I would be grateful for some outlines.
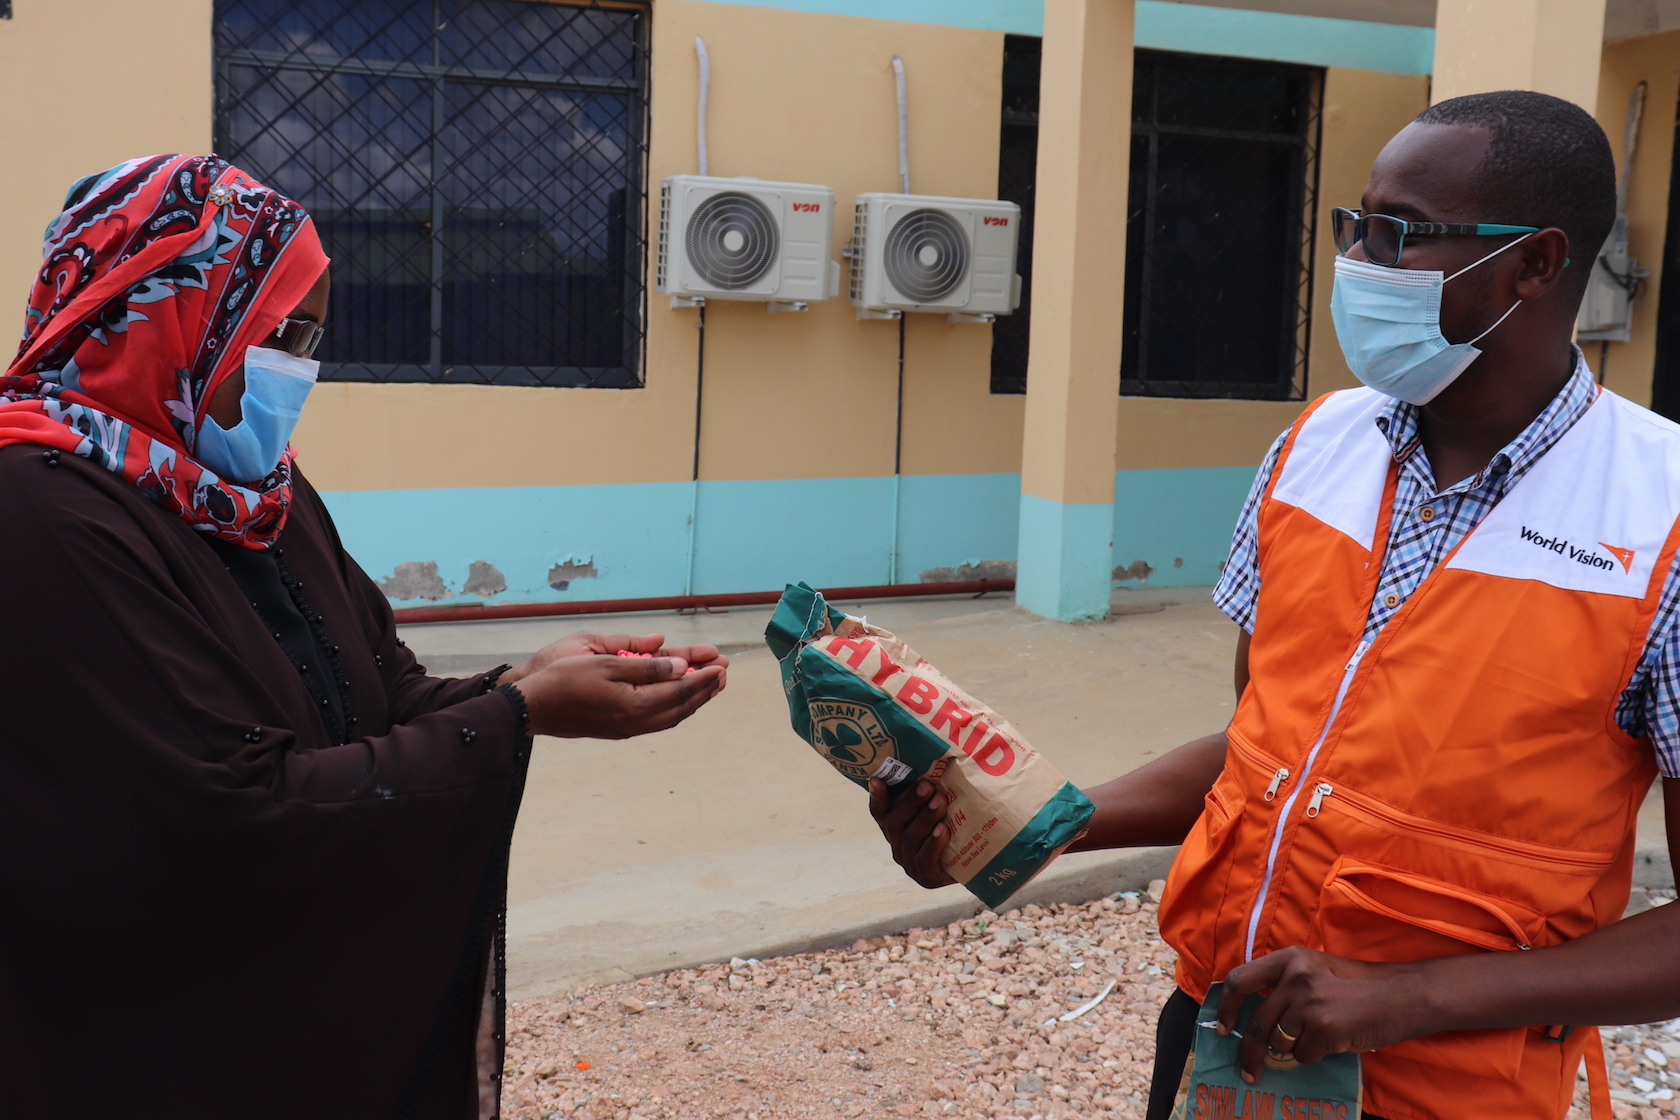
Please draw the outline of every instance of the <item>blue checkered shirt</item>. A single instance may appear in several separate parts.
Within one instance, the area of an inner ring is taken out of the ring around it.
[[[1387,549],[1363,637],[1371,641],[1425,578],[1590,407],[1599,391],[1579,351],[1574,376],[1531,424],[1495,456],[1479,474],[1437,491],[1428,457],[1421,452],[1417,407],[1397,400],[1375,418],[1400,467]],[[1669,571],[1644,651],[1615,712],[1618,725],[1632,737],[1650,736],[1662,775],[1680,777],[1680,608],[1680,566]],[[1276,440],[1262,463],[1238,520],[1229,557],[1214,593],[1214,602],[1247,632],[1253,632],[1261,579],[1258,562],[1258,516],[1260,502],[1278,461],[1287,432]],[[1432,513],[1428,520],[1421,515],[1426,506]]]

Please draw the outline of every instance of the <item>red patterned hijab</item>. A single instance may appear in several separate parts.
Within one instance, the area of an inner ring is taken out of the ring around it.
[[[290,500],[293,452],[289,447],[273,473],[247,487],[222,479],[190,456],[199,423],[215,390],[242,364],[247,347],[265,338],[305,295],[328,264],[307,211],[216,156],[159,155],[134,160],[76,182],[45,236],[42,266],[30,294],[23,338],[16,359],[0,378],[0,444],[33,443],[80,455],[120,475],[196,529],[259,551],[272,545],[283,528]]]

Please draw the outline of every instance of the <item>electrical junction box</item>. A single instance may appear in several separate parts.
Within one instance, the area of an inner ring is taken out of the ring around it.
[[[1644,283],[1651,270],[1639,266],[1628,253],[1627,217],[1623,215],[1617,218],[1612,232],[1599,256],[1591,264],[1592,272],[1589,278],[1577,322],[1577,341],[1630,341],[1632,304],[1643,293]]]
[[[713,298],[766,302],[770,311],[805,310],[809,303],[824,301],[839,294],[840,268],[832,258],[835,193],[826,186],[766,181],[752,178],[677,175],[664,180],[661,185],[656,289],[671,296],[672,307],[695,306]]]
[[[1015,273],[1021,209],[1011,202],[886,193],[860,193],[855,200],[852,242],[846,253],[851,261],[850,300],[858,308],[858,318],[897,318],[905,312],[944,312],[952,322],[972,321],[987,322],[1013,312],[1020,303],[1020,277]]]

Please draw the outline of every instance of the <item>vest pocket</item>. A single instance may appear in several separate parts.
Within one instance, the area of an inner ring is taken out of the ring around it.
[[[1204,799],[1204,810],[1183,843],[1168,875],[1167,887],[1159,909],[1158,920],[1161,936],[1181,955],[1180,976],[1210,977],[1222,932],[1214,918],[1226,915],[1222,903],[1235,861],[1233,857],[1243,815],[1242,783],[1228,767]]]
[[[1372,961],[1413,961],[1483,951],[1522,951],[1537,943],[1545,928],[1545,918],[1523,906],[1419,875],[1344,856],[1335,862],[1323,888],[1306,945],[1336,955]],[[1384,1049],[1387,1055],[1493,1077],[1516,1078],[1521,1065],[1527,1027],[1488,1030],[1454,1031],[1408,1040]]]

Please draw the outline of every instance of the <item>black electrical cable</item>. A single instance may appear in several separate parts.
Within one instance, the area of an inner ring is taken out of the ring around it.
[[[900,508],[902,481],[902,462],[906,318],[902,311],[898,314],[898,331],[897,398],[895,428],[895,453],[892,498],[892,519],[888,565],[888,584],[898,582],[900,535]]]
[[[906,318],[904,313],[900,311],[898,323],[897,394],[897,407],[895,441],[895,476],[902,474],[902,449],[904,396]]]
[[[692,480],[697,483],[700,475],[701,431],[703,404],[703,387],[706,319],[706,304],[701,302],[698,308],[697,381],[696,392],[694,444],[692,474]]]

